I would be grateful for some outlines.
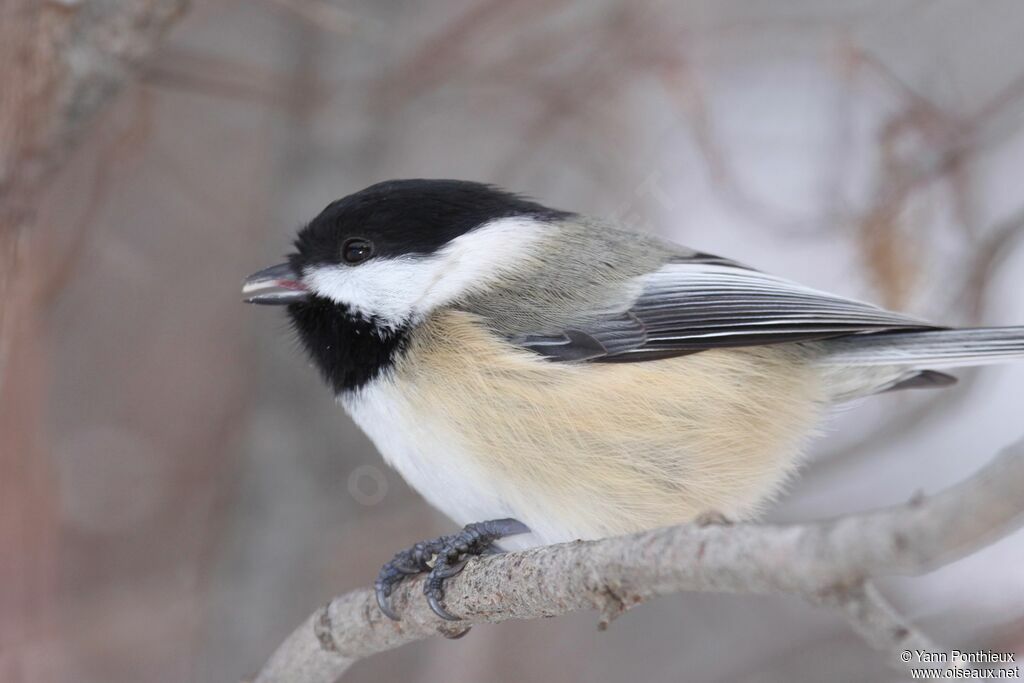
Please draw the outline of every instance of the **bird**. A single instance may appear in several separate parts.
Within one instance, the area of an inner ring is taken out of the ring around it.
[[[757,517],[781,492],[801,465],[807,443],[833,408],[875,394],[904,389],[945,387],[956,381],[944,369],[1024,358],[1024,327],[954,329],[776,277],[738,262],[575,212],[556,209],[488,184],[444,178],[383,181],[332,202],[299,231],[286,262],[256,272],[243,282],[243,298],[250,303],[285,306],[298,340],[340,404],[393,468],[432,505],[464,528],[459,532],[416,544],[383,565],[374,586],[383,614],[398,619],[389,597],[404,577],[425,572],[424,593],[431,608],[443,619],[459,619],[443,606],[444,585],[473,555],[622,534],[703,519],[745,520]]]

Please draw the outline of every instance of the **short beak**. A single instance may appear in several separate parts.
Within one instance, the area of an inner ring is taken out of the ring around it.
[[[246,302],[255,304],[284,305],[305,300],[308,295],[308,290],[288,263],[283,263],[265,269],[253,274],[245,280],[242,290]]]

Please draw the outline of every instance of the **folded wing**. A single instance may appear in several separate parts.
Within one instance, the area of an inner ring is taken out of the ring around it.
[[[556,360],[580,360],[625,362],[651,360],[716,348],[748,346],[818,339],[893,330],[914,330],[935,328],[927,322],[861,302],[832,295],[723,260],[678,258],[640,279],[640,293],[626,311],[596,316],[554,334],[526,334],[513,336],[513,342]]]

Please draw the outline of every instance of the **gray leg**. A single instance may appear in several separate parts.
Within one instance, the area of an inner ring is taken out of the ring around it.
[[[388,600],[394,588],[404,577],[424,572],[429,572],[424,591],[431,609],[439,616],[448,620],[460,619],[445,610],[440,602],[444,595],[443,586],[445,580],[459,573],[470,556],[476,556],[493,552],[495,542],[504,537],[529,532],[529,528],[518,520],[508,518],[469,524],[458,533],[419,543],[399,553],[380,570],[375,585],[376,598],[381,611],[391,619],[398,620],[398,616],[391,608]],[[433,568],[429,563],[434,558]]]

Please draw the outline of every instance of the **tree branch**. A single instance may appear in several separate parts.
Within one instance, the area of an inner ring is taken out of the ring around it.
[[[103,108],[136,71],[184,9],[185,0],[0,0],[0,544],[5,558],[0,564],[0,667],[6,673],[36,671],[33,652],[39,648],[40,634],[58,634],[56,596],[59,512],[52,459],[42,439],[46,402],[48,331],[45,323],[47,286],[62,276],[54,274],[48,252],[52,236],[36,229],[44,189]]]
[[[76,0],[3,0],[0,4],[0,300],[6,304],[0,307],[0,389],[15,328],[22,309],[33,307],[34,288],[17,281],[27,268],[28,232],[35,219],[37,197],[47,181],[67,157],[98,114],[156,46],[168,28],[183,14],[189,0],[92,0],[87,3]]]
[[[703,526],[688,524],[591,542],[581,541],[472,560],[462,574],[447,584],[446,607],[465,619],[452,623],[437,619],[422,597],[422,579],[406,581],[391,599],[403,621],[393,623],[378,611],[372,589],[356,590],[337,598],[308,618],[278,649],[255,678],[255,682],[331,683],[358,659],[438,634],[457,636],[473,624],[555,616],[582,609],[599,609],[603,627],[620,613],[653,597],[684,591],[796,595],[813,604],[835,608],[870,645],[889,654],[898,667],[897,654],[905,649],[939,651],[926,636],[905,621],[868,581],[875,576],[923,574],[1003,537],[1024,522],[1024,440],[1006,449],[972,477],[932,497],[916,496],[907,504],[828,520],[792,525],[747,524]]]
[[[87,3],[70,0],[7,0],[0,10],[0,66],[4,67],[3,90],[0,94],[0,201],[6,202],[17,189],[38,184],[67,153],[85,128],[131,74],[133,68],[153,50],[168,27],[182,14],[188,0],[92,0]]]

